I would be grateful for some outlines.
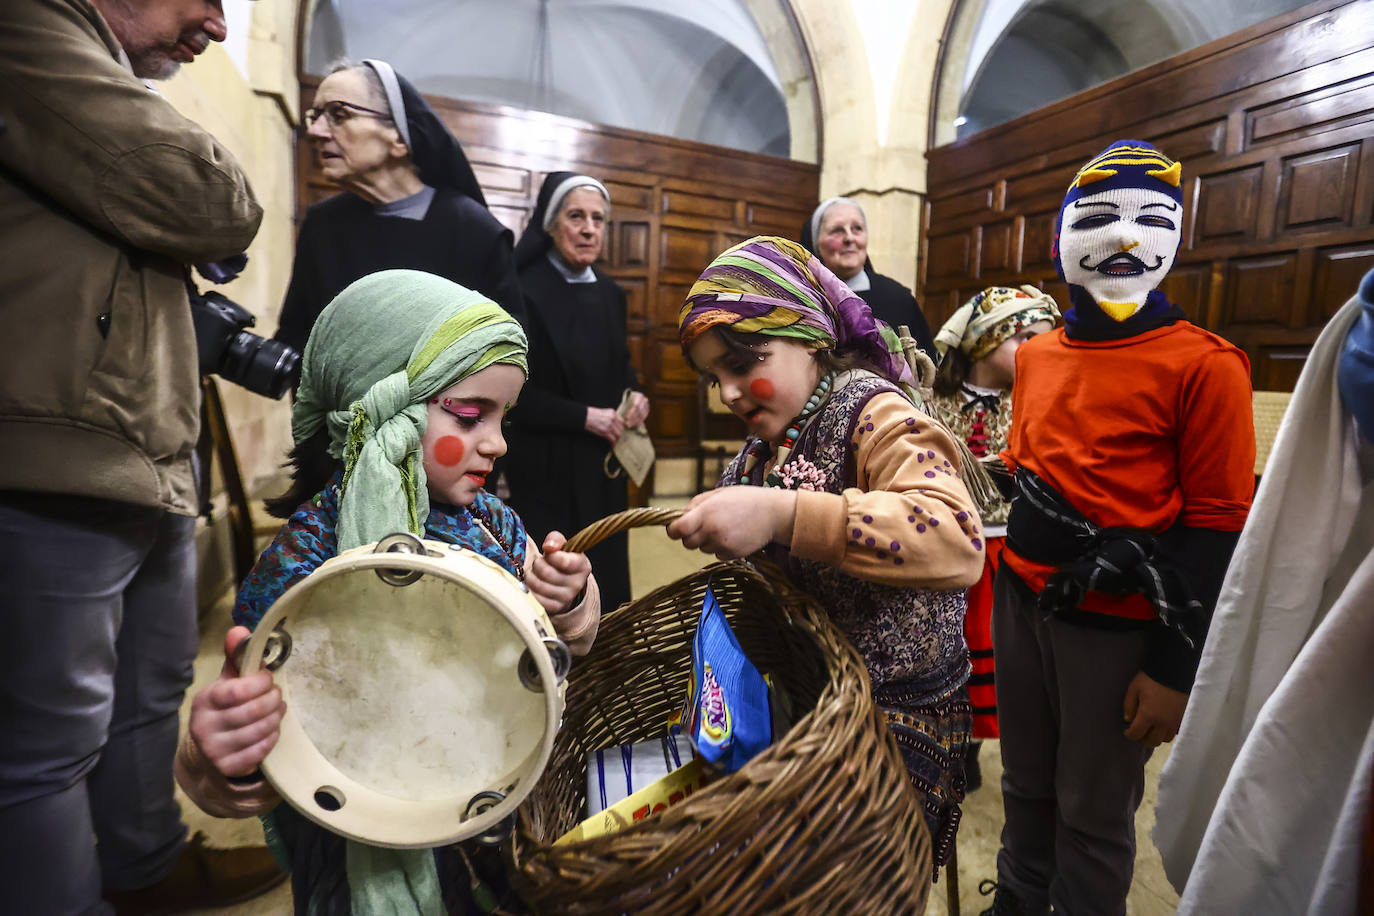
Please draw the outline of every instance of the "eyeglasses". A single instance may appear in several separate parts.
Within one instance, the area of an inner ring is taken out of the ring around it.
[[[341,124],[359,115],[376,117],[387,120],[392,120],[390,114],[340,100],[333,100],[320,107],[311,107],[304,112],[304,122],[307,128],[312,127],[323,114],[330,129],[336,128]]]

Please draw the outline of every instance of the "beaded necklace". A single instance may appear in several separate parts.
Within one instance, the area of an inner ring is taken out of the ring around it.
[[[827,398],[833,383],[833,375],[825,375],[821,379],[799,415],[795,418],[786,430],[778,450],[777,459],[762,481],[764,486],[783,487],[783,482],[778,470],[787,462],[803,430]],[[760,459],[765,459],[772,451],[768,443],[760,439],[755,442],[746,456],[738,483],[747,484]]]
[[[523,583],[525,579],[525,571],[522,565],[517,562],[513,549],[497,534],[496,527],[476,505],[472,504],[465,508],[470,516],[487,535],[492,539],[508,558],[514,574],[518,581]]]

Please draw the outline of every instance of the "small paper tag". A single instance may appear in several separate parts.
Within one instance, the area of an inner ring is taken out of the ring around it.
[[[636,486],[642,486],[654,464],[656,457],[655,449],[645,426],[641,424],[635,427],[626,426],[620,437],[611,449],[615,458]],[[629,411],[633,392],[627,388],[622,397],[617,413],[623,420]]]

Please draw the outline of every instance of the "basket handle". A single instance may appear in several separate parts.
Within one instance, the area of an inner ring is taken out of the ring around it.
[[[681,516],[682,510],[646,507],[626,510],[606,517],[589,525],[569,538],[562,549],[563,551],[583,553],[610,537],[632,528],[661,525],[665,526]]]

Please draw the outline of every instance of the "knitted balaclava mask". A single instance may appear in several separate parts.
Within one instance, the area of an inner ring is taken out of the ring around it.
[[[1173,161],[1147,142],[1119,139],[1081,168],[1071,184],[1060,211],[1053,255],[1060,274],[1069,284],[1083,288],[1107,316],[1120,323],[1144,307],[1147,297],[1172,267],[1180,244],[1182,207],[1181,163]]]

